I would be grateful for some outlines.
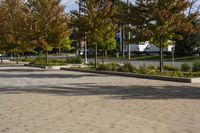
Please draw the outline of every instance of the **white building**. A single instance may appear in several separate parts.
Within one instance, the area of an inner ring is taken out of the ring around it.
[[[130,49],[131,49],[131,53],[159,53],[160,49],[160,48],[155,45],[150,43],[151,42],[141,42],[143,43],[135,44],[131,44]],[[169,45],[168,47],[163,49],[164,52],[170,52],[168,53],[172,52],[174,46],[173,45]],[[124,46],[124,51],[127,52],[128,50],[128,45]]]

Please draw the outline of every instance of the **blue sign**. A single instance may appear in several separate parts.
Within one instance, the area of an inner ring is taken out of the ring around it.
[[[120,32],[119,30],[116,34],[116,40],[117,44],[120,44],[120,40],[121,34],[120,36]]]

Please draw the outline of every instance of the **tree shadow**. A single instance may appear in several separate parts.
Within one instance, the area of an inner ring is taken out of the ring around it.
[[[179,86],[175,86],[171,85],[167,86],[142,86],[137,85],[127,86],[107,86],[99,85],[88,83],[80,84],[82,83],[73,83],[75,84],[70,84],[62,86],[57,85],[53,86],[25,86],[20,88],[18,87],[8,87],[0,88],[0,94],[12,94],[29,93],[33,93],[46,94],[64,96],[86,96],[92,95],[94,96],[101,95],[109,99],[146,99],[150,100],[163,99],[200,99],[200,89],[199,87]]]
[[[74,78],[89,77],[94,77],[98,76],[105,77],[106,75],[88,74],[77,74],[79,75],[71,74],[61,74],[63,73],[57,74],[45,73],[35,74],[37,73],[25,74],[22,73],[20,74],[15,75],[17,74],[0,74],[0,78],[40,78],[38,79],[43,78]]]

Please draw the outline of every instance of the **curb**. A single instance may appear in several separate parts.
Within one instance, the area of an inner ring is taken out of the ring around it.
[[[91,73],[102,74],[113,75],[117,76],[130,77],[136,78],[149,79],[155,80],[170,81],[175,82],[190,83],[200,83],[200,78],[186,78],[170,77],[161,76],[153,75],[137,74],[130,73],[118,72],[103,71],[95,70],[86,70],[82,69],[66,68],[61,68],[61,70],[71,71],[86,72]]]

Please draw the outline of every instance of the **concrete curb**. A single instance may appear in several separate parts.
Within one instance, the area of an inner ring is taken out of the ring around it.
[[[43,66],[30,64],[26,64],[23,66],[32,67],[41,68],[45,70],[60,70],[60,67],[62,66]]]
[[[84,72],[92,73],[101,74],[113,75],[117,76],[130,77],[138,78],[149,79],[157,80],[168,81],[178,82],[189,83],[200,83],[200,78],[185,78],[171,77],[161,76],[153,75],[137,74],[130,73],[120,72],[107,71],[93,70],[78,69],[72,68],[61,68],[61,70],[73,71]]]
[[[48,70],[60,70],[61,68],[65,68],[78,67],[84,67],[84,65],[80,64],[71,64],[64,66],[43,66],[31,64],[26,64],[23,66],[33,67],[42,68]]]

